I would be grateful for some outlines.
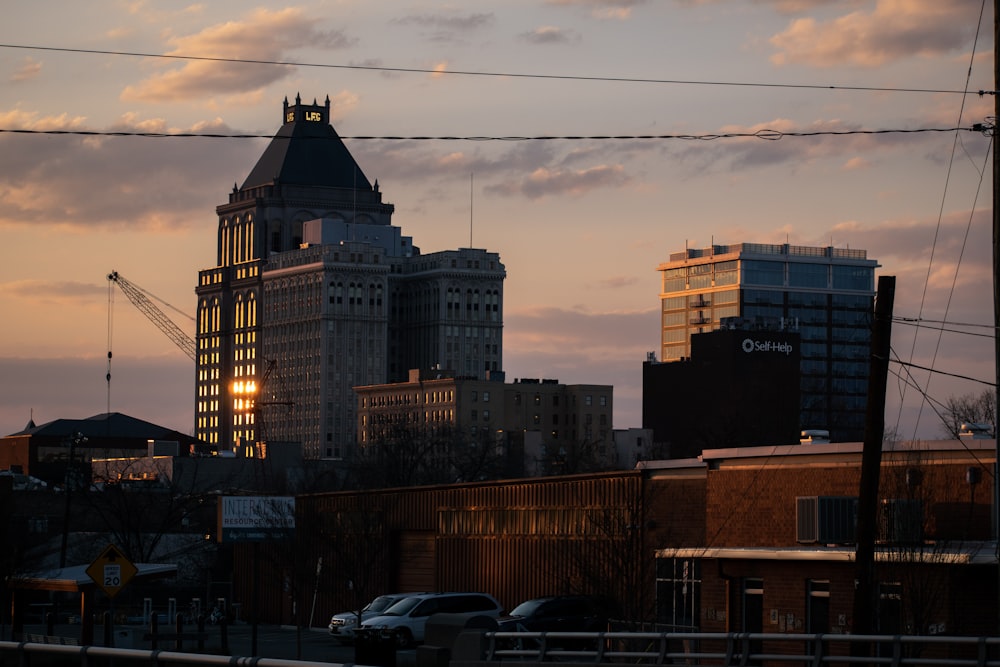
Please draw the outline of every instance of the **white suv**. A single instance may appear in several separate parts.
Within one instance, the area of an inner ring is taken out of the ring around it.
[[[398,647],[405,648],[424,641],[426,621],[431,615],[437,613],[457,613],[478,614],[498,618],[502,613],[503,609],[497,600],[490,595],[481,593],[429,593],[410,596],[396,603],[387,609],[379,616],[363,621],[362,630],[369,629],[378,633],[384,638],[392,638]]]
[[[358,620],[358,611],[337,613],[332,616],[328,626],[330,634],[334,636],[340,643],[348,643],[353,641]],[[362,622],[381,614],[395,603],[413,594],[409,593],[396,593],[378,596],[362,609],[360,613]]]

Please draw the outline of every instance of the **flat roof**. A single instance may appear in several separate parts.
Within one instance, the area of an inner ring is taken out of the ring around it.
[[[852,546],[768,548],[713,547],[689,547],[658,549],[655,553],[656,558],[672,558],[740,560],[800,561],[855,562],[856,548]],[[994,565],[998,563],[996,541],[964,543],[961,547],[944,547],[931,544],[875,550],[875,562],[975,565]]]
[[[10,588],[57,591],[78,592],[97,585],[86,572],[91,564],[85,564],[13,576],[7,581]],[[143,579],[151,579],[175,576],[178,569],[177,564],[161,564],[139,563],[135,565],[137,571],[132,580]]]

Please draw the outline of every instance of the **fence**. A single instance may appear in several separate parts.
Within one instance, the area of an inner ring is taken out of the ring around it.
[[[304,661],[274,658],[243,657],[138,649],[113,648],[98,646],[75,646],[41,643],[0,641],[0,665],[68,665],[72,664],[87,665],[111,665],[115,667],[183,665],[207,666],[214,665],[254,665],[258,667],[333,667],[338,663]]]
[[[653,665],[796,666],[808,667],[854,665],[969,667],[1000,667],[1000,637],[909,636],[887,635],[732,633],[640,633],[618,632],[595,633],[551,632],[544,633],[494,632],[485,634],[485,655],[478,660],[471,656],[462,656],[462,666],[471,667],[479,661],[485,666],[501,661],[598,663],[609,664]]]

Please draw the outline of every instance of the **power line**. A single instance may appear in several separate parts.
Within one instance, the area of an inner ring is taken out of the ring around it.
[[[947,325],[994,330],[996,326],[992,324],[983,324],[975,323],[955,322],[947,320],[933,320],[919,317],[915,318],[900,316],[895,316],[891,319],[896,322],[918,326],[929,324]]]
[[[986,338],[991,340],[994,338],[994,334],[979,333],[948,328],[941,326],[929,326],[916,322],[904,320],[896,320],[894,317],[893,321],[900,324],[949,333],[961,334],[969,336]]]
[[[827,85],[813,84],[787,84],[750,82],[612,77],[571,75],[537,74],[464,70],[447,70],[367,65],[353,65],[322,63],[313,63],[260,59],[233,58],[89,49],[32,45],[0,44],[0,48],[86,54],[91,55],[105,55],[260,65],[339,69],[386,72],[532,79],[599,82],[684,85],[796,89],[877,92],[923,93],[968,95],[970,91],[964,90]],[[975,93],[980,96],[996,94],[991,90],[980,90]]]
[[[422,141],[469,141],[480,142],[497,141],[514,142],[537,141],[670,140],[710,141],[724,139],[753,138],[771,141],[776,141],[786,137],[804,137],[895,134],[948,133],[960,131],[981,132],[977,126],[967,127],[865,130],[782,131],[765,129],[751,132],[708,133],[699,135],[691,134],[626,135],[566,135],[504,136],[474,135],[470,136],[424,135],[403,136],[399,135],[371,135],[339,136],[342,140]],[[272,134],[165,132],[75,130],[44,130],[0,128],[0,133],[36,135],[67,135],[117,137],[169,138],[288,139],[292,137],[276,136]],[[310,137],[296,137],[296,140],[324,140],[328,137],[314,136]]]
[[[996,387],[997,383],[959,374],[945,372],[934,368],[920,365],[910,362],[905,362],[897,358],[889,360],[890,361],[904,367],[914,368],[927,371],[933,374],[941,375],[976,382],[991,387]],[[922,394],[927,395],[925,391],[921,391]]]

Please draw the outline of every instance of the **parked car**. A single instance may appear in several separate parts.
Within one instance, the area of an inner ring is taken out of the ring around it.
[[[330,633],[341,643],[353,643],[358,622],[359,612],[355,611],[337,613],[332,616],[328,627]],[[360,610],[361,622],[381,614],[395,603],[413,594],[414,593],[392,593],[378,596]]]
[[[612,601],[601,597],[580,595],[564,595],[537,598],[523,602],[511,610],[510,614],[497,620],[500,631],[538,632],[597,632],[607,630],[608,622],[616,613],[617,605]]]
[[[399,648],[406,648],[424,641],[426,622],[431,615],[438,613],[460,613],[479,614],[497,618],[503,613],[503,608],[493,596],[482,593],[429,593],[410,596],[394,604],[381,615],[368,619],[362,623],[362,631],[367,630],[377,634],[384,639],[392,639]]]

